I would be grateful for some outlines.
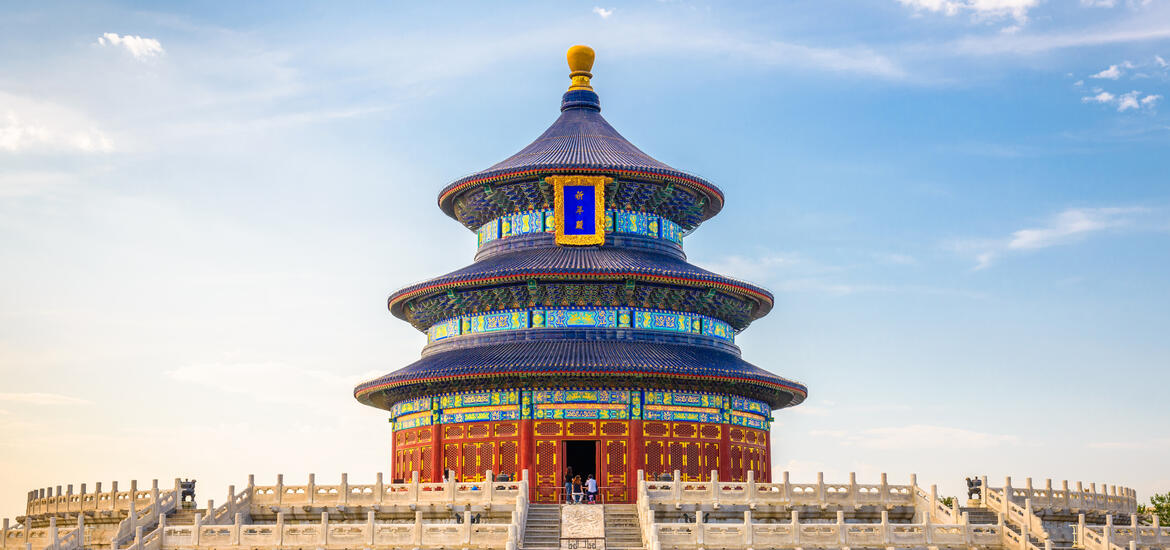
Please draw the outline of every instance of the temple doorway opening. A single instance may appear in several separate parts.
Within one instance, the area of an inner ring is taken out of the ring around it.
[[[565,442],[565,462],[567,467],[571,469],[574,476],[580,476],[583,484],[590,474],[598,477],[597,464],[597,458],[598,440],[572,440]]]

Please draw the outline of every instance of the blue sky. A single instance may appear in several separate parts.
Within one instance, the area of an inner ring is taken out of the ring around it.
[[[810,386],[807,403],[776,414],[774,466],[805,479],[909,475],[957,494],[964,475],[1051,477],[1132,485],[1143,495],[1170,490],[1168,417],[1170,276],[1170,4],[1135,0],[881,0],[872,2],[391,4],[199,3],[171,5],[100,3],[7,5],[0,14],[0,372],[0,516],[18,515],[27,489],[52,484],[195,476],[205,500],[254,472],[261,481],[316,472],[323,483],[346,471],[355,482],[389,469],[389,429],[382,414],[351,399],[353,384],[413,362],[426,338],[385,312],[385,296],[396,288],[467,264],[475,237],[437,210],[434,197],[447,182],[486,167],[523,147],[553,121],[568,78],[563,51],[578,42],[598,50],[593,81],[608,121],[652,156],[715,181],[729,197],[723,212],[684,241],[691,262],[765,285],[777,295],[777,307],[738,338],[746,359]]]

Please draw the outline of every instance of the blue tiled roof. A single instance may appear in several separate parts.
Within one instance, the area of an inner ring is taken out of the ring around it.
[[[649,250],[615,246],[587,247],[572,247],[550,246],[542,248],[531,248],[491,256],[451,273],[406,287],[392,294],[389,299],[392,313],[403,318],[401,298],[421,289],[435,286],[435,293],[448,284],[507,276],[521,278],[526,275],[555,273],[608,274],[633,274],[691,280],[700,285],[705,282],[731,286],[759,295],[754,297],[759,306],[755,312],[755,319],[766,315],[772,306],[773,295],[761,287],[699,268],[674,255]]]
[[[439,387],[482,388],[489,384],[511,384],[517,387],[540,387],[551,382],[575,381],[601,387],[638,381],[646,388],[667,387],[713,388],[717,384],[721,391],[736,391],[766,401],[776,408],[795,405],[802,402],[808,392],[804,386],[771,373],[745,361],[735,354],[708,347],[672,344],[612,340],[520,341],[461,349],[427,355],[411,365],[377,379],[366,382],[355,388],[355,397],[368,404],[384,403],[434,391]],[[374,394],[387,392],[381,399]]]
[[[624,138],[601,116],[596,94],[590,91],[569,91],[563,98],[561,115],[540,137],[517,153],[485,170],[460,178],[446,187],[440,194],[440,206],[451,215],[450,202],[446,200],[448,193],[466,183],[479,180],[489,180],[497,176],[543,169],[565,169],[568,173],[575,169],[608,170],[638,172],[653,176],[663,176],[691,182],[708,198],[706,219],[712,216],[722,207],[723,195],[718,188],[703,178],[673,168],[649,156]]]

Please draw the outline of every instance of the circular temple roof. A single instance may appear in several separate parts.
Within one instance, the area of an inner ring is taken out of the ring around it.
[[[723,192],[705,179],[671,167],[649,156],[623,137],[601,116],[599,97],[590,89],[577,88],[576,83],[562,98],[561,115],[540,137],[517,153],[487,169],[456,180],[441,191],[438,202],[441,209],[451,217],[458,219],[455,210],[455,198],[469,189],[485,184],[533,179],[552,174],[599,174],[638,180],[647,180],[682,185],[700,194],[704,199],[702,220],[709,219],[721,210],[724,200]]]

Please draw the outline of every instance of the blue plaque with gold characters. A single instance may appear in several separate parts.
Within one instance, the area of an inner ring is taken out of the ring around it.
[[[554,217],[555,221],[555,240],[558,245],[599,245],[605,242],[605,221],[604,186],[613,179],[602,176],[576,176],[548,176],[545,181],[553,184],[555,193]]]

